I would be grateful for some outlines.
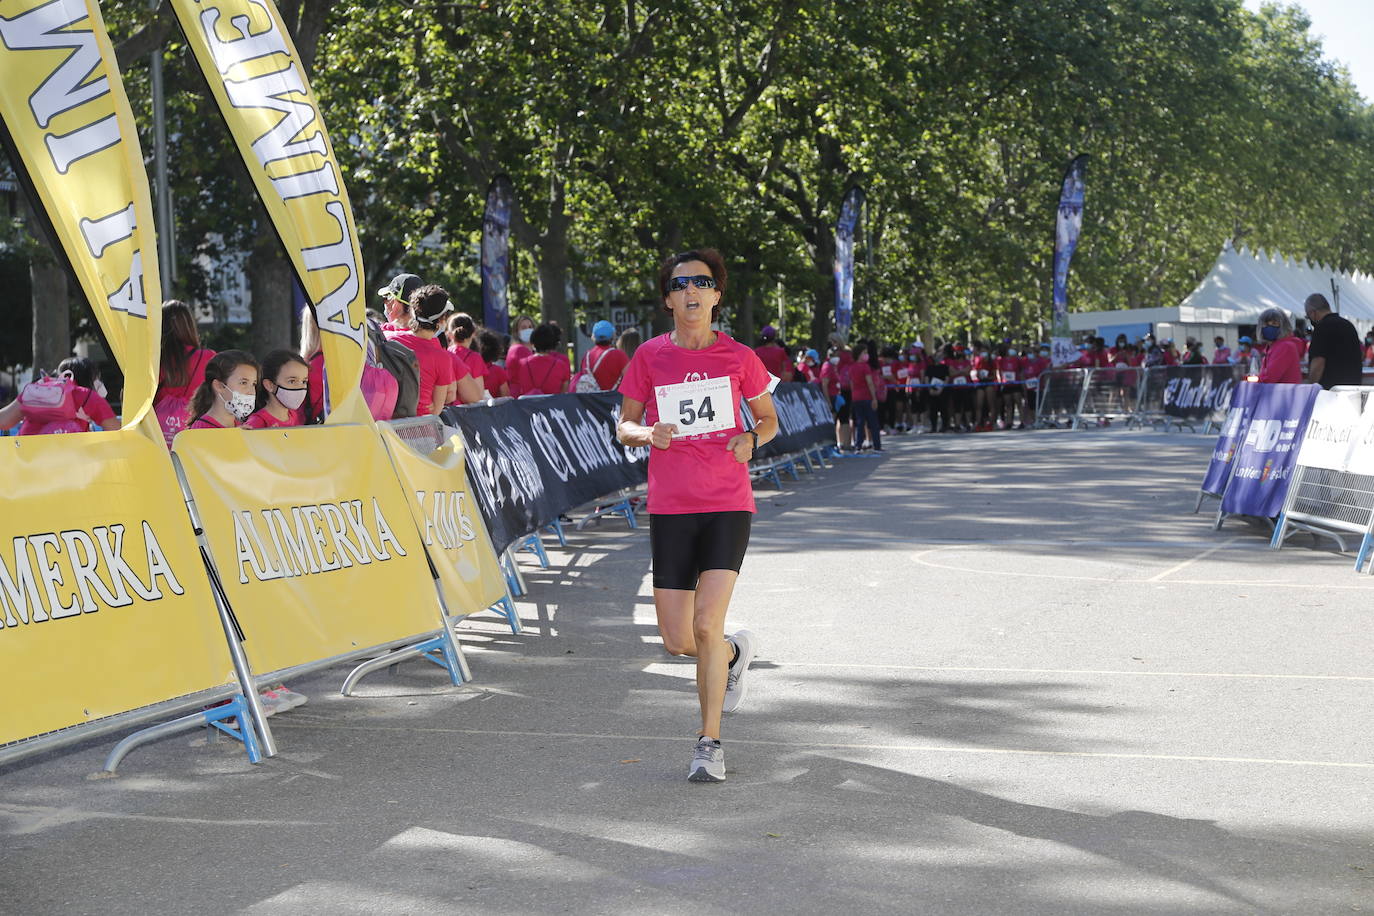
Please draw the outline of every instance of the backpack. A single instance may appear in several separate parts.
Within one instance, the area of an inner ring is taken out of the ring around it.
[[[165,394],[155,400],[154,412],[162,429],[166,445],[170,448],[177,433],[186,428],[190,421],[189,412],[191,400],[179,394]],[[188,379],[193,379],[213,355],[210,351],[202,349],[195,352],[196,364],[188,369]]]
[[[25,385],[18,398],[23,418],[37,425],[74,420],[78,411],[75,402],[75,383],[61,378],[46,376]]]
[[[599,383],[595,377],[595,372],[613,348],[607,347],[598,359],[595,365],[591,369],[587,369],[587,360],[591,354],[590,350],[584,355],[583,364],[581,369],[572,380],[570,390],[576,393],[583,394],[597,393],[602,390]]]
[[[395,379],[398,389],[394,409],[390,418],[399,419],[416,416],[420,390],[420,373],[418,357],[411,349],[398,342],[388,340],[382,332],[369,324],[368,333],[374,346],[377,364]]]
[[[366,348],[366,361],[361,375],[360,387],[371,415],[375,421],[391,420],[394,416],[399,394],[399,382],[380,362],[375,344],[370,339]]]

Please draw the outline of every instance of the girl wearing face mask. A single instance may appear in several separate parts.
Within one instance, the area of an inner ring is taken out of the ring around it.
[[[517,317],[513,326],[511,342],[506,354],[505,366],[510,383],[512,396],[518,396],[522,393],[515,380],[518,375],[517,370],[521,362],[535,353],[530,343],[536,323],[528,314]]]
[[[1295,335],[1291,319],[1285,310],[1272,307],[1264,310],[1259,317],[1259,334],[1268,343],[1259,374],[1259,382],[1297,384],[1303,381],[1302,361],[1307,349],[1307,343]]]
[[[105,389],[99,378],[98,369],[90,359],[73,357],[60,362],[55,376],[26,386],[17,399],[0,411],[0,429],[8,429],[21,422],[18,435],[27,435],[88,432],[93,430],[112,430],[118,427],[114,412],[104,397]]]
[[[256,429],[303,425],[308,422],[306,414],[309,367],[305,360],[293,351],[281,349],[270,353],[263,362],[261,387],[257,397],[258,409],[244,421],[243,428]]]
[[[192,420],[188,428],[197,429],[231,428],[236,427],[253,413],[257,406],[257,383],[259,375],[259,364],[251,354],[238,350],[227,350],[219,353],[206,363],[204,380],[195,393],[189,414]]]

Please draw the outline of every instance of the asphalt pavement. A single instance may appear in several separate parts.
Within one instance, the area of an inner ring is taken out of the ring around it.
[[[344,668],[291,684],[311,701],[272,719],[281,754],[254,767],[231,742],[183,734],[133,752],[115,778],[94,780],[110,738],[0,769],[0,912],[20,914],[564,913],[1309,914],[1374,912],[1374,579],[1354,573],[1352,558],[1303,537],[1274,552],[1261,525],[1191,513],[1211,438],[1116,429],[889,437],[885,455],[847,459],[815,477],[756,487],[760,511],[728,625],[750,627],[761,641],[745,708],[725,721],[727,783],[707,786],[685,780],[697,723],[692,664],[665,655],[653,621],[646,532],[608,519],[551,548],[548,571],[521,556],[532,593],[518,604],[527,631],[516,637],[488,615],[460,627],[475,683],[451,689],[439,669],[416,661],[371,676],[353,699],[338,696]]]

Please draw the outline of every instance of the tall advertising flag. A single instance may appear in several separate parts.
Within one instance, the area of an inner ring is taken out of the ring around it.
[[[1073,361],[1078,356],[1072,344],[1068,320],[1067,301],[1067,285],[1070,262],[1076,249],[1081,229],[1084,200],[1084,174],[1088,157],[1085,153],[1074,158],[1067,168],[1063,181],[1057,212],[1053,273],[1053,310],[1051,327],[1052,365],[1059,366]]]
[[[843,199],[835,233],[835,252],[833,270],[835,289],[835,318],[837,333],[846,338],[853,320],[854,274],[854,249],[855,235],[864,198],[864,191],[858,187],[852,187]]]
[[[161,311],[149,308],[147,296],[161,293],[150,191],[131,110],[96,0],[25,0],[0,6],[0,135],[58,254],[67,260],[126,377],[122,410],[126,428],[139,424],[149,410],[156,383],[156,343],[160,337]],[[53,308],[66,308],[66,302],[51,302]]]
[[[272,0],[171,0],[179,23],[317,319],[326,366],[327,395],[330,422],[371,422],[359,385],[365,358],[365,285],[351,207],[332,146],[298,53]]]
[[[485,326],[499,333],[507,333],[509,329],[509,296],[510,262],[509,242],[511,218],[514,201],[513,184],[507,175],[499,175],[491,181],[488,191],[482,227],[480,275]]]

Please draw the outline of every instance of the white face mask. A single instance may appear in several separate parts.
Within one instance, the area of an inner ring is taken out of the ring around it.
[[[832,365],[838,365],[840,362],[840,358],[837,356],[831,356],[828,361]]]
[[[1018,355],[1018,350],[1014,349],[1008,349],[1008,355],[1014,357]]]
[[[238,420],[244,420],[253,413],[256,407],[256,399],[255,395],[239,392],[231,392],[228,401],[221,399],[227,411]]]
[[[518,338],[523,343],[529,343],[531,339],[533,330],[532,328],[526,328],[518,331]]]
[[[108,392],[105,386],[101,380],[97,379],[94,384],[93,391],[99,396],[103,398],[107,397]]]
[[[307,387],[297,388],[287,388],[279,386],[275,389],[274,395],[280,404],[290,410],[297,410],[304,401],[307,391]]]

